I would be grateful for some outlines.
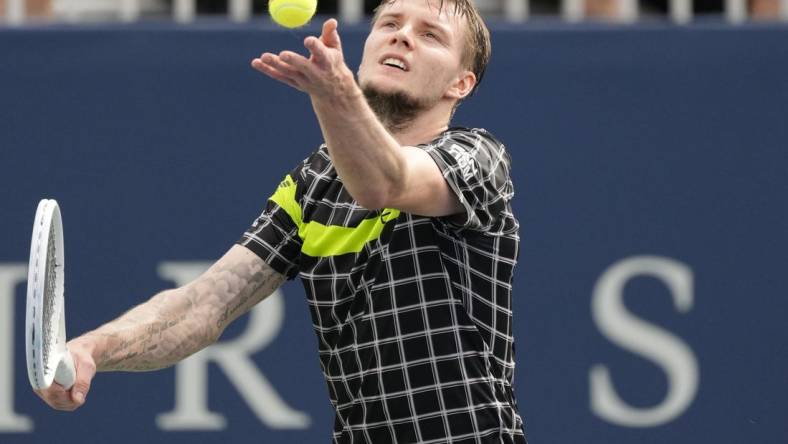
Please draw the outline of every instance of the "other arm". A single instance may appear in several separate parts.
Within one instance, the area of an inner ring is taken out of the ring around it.
[[[62,410],[73,410],[82,405],[95,371],[145,371],[168,367],[215,342],[230,323],[276,290],[286,278],[246,248],[235,244],[227,253],[199,278],[185,286],[162,292],[110,322],[69,342],[68,346],[75,360],[77,379],[72,390],[66,391],[56,383],[47,390],[36,392],[52,407]]]

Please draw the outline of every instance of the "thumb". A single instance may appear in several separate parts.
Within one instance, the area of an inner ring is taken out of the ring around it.
[[[322,32],[321,39],[324,44],[328,47],[340,50],[341,52],[341,43],[339,35],[337,30],[338,28],[338,24],[337,20],[332,18],[324,22]]]
[[[91,381],[95,374],[95,366],[92,362],[83,360],[78,360],[75,362],[76,372],[76,378],[73,387],[70,389],[72,402],[82,405],[84,403],[88,392],[90,389]]]

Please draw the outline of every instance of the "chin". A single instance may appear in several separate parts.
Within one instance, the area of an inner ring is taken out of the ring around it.
[[[400,93],[410,96],[412,95],[402,84],[401,80],[381,75],[377,75],[361,81],[359,83],[362,89],[370,88],[383,93]]]

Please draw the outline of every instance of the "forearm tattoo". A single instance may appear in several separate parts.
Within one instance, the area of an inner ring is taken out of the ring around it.
[[[251,308],[278,288],[286,278],[247,251],[231,251],[199,278],[185,287],[165,291],[129,311],[117,319],[88,334],[96,339],[98,354],[96,361],[97,370],[146,371],[167,367],[215,342],[228,324]]]

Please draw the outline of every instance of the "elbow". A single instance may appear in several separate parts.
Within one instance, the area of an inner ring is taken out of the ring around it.
[[[359,205],[369,210],[377,210],[385,208],[392,208],[396,207],[397,195],[398,188],[392,185],[387,185],[385,186],[369,187],[361,192],[357,193],[358,195],[353,195],[353,197]]]
[[[397,149],[392,149],[388,158],[376,166],[369,167],[366,174],[359,173],[355,181],[345,181],[345,185],[353,198],[361,206],[370,210],[376,210],[395,207],[398,198],[409,179],[407,158]]]
[[[395,175],[390,176],[378,181],[374,184],[368,184],[350,194],[359,205],[369,210],[377,210],[385,208],[396,208],[402,191],[404,188],[402,184],[405,182],[403,178]]]
[[[383,208],[385,208],[388,201],[386,193],[377,192],[370,190],[362,193],[358,193],[358,196],[354,196],[354,198],[359,205],[369,210],[377,210]]]

